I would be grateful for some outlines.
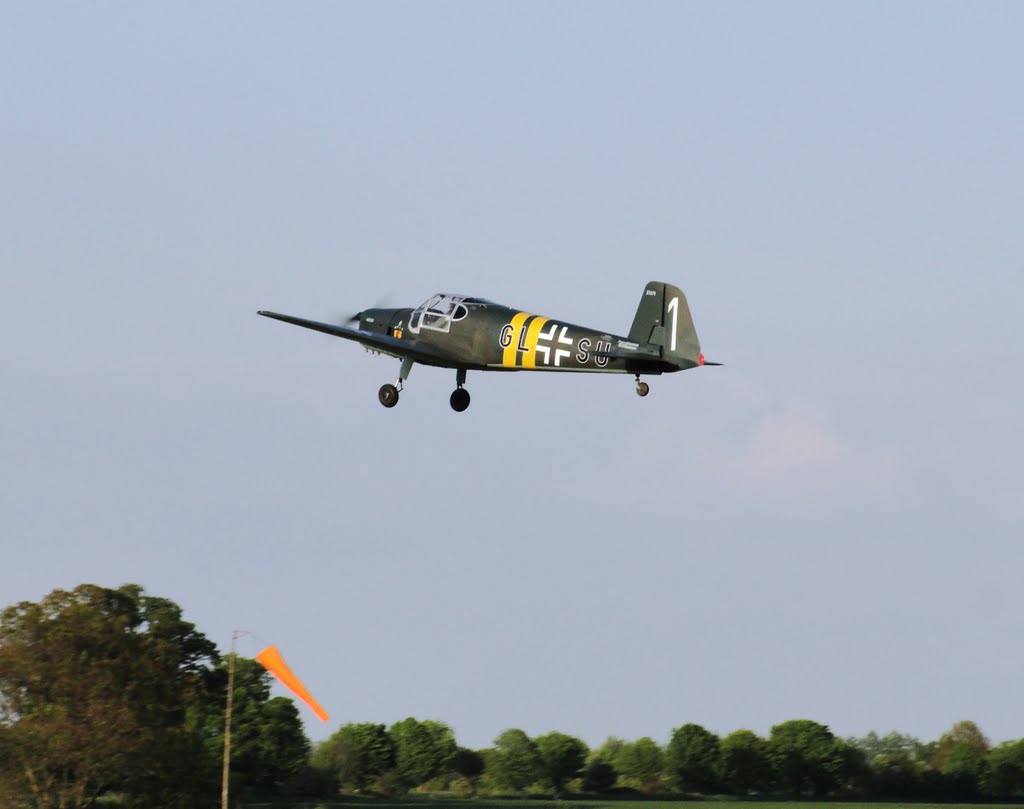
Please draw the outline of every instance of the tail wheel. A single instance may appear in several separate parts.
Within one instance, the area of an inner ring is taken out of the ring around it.
[[[636,385],[636,392],[638,396],[642,397],[646,397],[649,392],[649,385],[645,382],[640,382],[638,381]]]
[[[392,408],[398,403],[399,397],[399,392],[396,386],[390,383],[384,385],[379,389],[378,396],[380,403],[387,408]]]
[[[457,412],[463,412],[469,407],[471,397],[469,393],[465,388],[459,387],[451,394],[450,400],[450,404],[453,410]]]

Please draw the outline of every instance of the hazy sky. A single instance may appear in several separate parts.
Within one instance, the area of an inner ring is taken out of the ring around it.
[[[223,649],[237,627],[274,642],[334,718],[326,728],[303,712],[314,740],[347,721],[392,722],[409,715],[449,721],[463,744],[484,747],[505,727],[572,732],[594,745],[610,734],[666,740],[672,728],[694,721],[720,733],[811,717],[843,735],[896,729],[933,739],[959,719],[974,719],[995,740],[1024,737],[1021,691],[1024,554],[1024,91],[1024,5],[1017,3],[244,3],[228,4],[8,4],[0,25],[0,461],[0,603],[39,599],[56,587],[134,582],[177,603]],[[261,307],[326,320],[373,304],[414,305],[439,289],[477,295],[593,327],[626,333],[646,281],[667,280],[686,291],[706,356],[727,365],[656,378],[642,401],[628,376],[469,374],[473,405],[461,415],[447,405],[455,373],[416,367],[394,411],[377,404],[376,388],[397,376],[398,363],[346,342],[256,317]]]

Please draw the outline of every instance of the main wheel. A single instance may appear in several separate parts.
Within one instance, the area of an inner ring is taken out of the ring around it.
[[[465,411],[469,406],[471,397],[468,391],[464,388],[457,388],[451,395],[450,400],[450,404],[453,410],[457,412]]]
[[[649,385],[645,382],[638,382],[636,386],[636,392],[638,396],[643,397],[647,396],[649,392]]]
[[[387,408],[391,408],[395,406],[399,399],[399,392],[396,386],[390,383],[384,385],[379,389],[378,396],[380,403]]]

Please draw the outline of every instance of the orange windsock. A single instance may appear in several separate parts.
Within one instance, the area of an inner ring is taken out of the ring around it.
[[[286,664],[275,645],[270,645],[257,654],[256,659],[286,687],[308,706],[321,721],[326,722],[330,719],[328,714],[316,701],[298,678]]]

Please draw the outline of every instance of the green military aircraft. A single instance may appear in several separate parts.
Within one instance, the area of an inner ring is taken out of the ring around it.
[[[314,321],[268,311],[258,311],[260,315],[358,342],[370,351],[402,359],[398,382],[381,386],[377,397],[382,405],[391,409],[395,404],[414,363],[456,369],[456,389],[450,396],[450,406],[459,413],[470,404],[470,394],[464,387],[468,371],[567,371],[634,374],[638,396],[647,396],[650,387],[639,379],[641,374],[660,374],[720,363],[705,362],[684,294],[678,288],[661,282],[647,283],[627,338],[520,311],[482,298],[436,293],[417,308],[369,308],[353,316],[346,322],[359,324],[357,328]]]

